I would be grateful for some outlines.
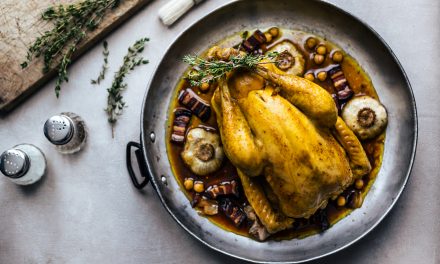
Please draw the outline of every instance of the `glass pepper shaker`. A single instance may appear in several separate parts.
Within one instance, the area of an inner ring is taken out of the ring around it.
[[[63,154],[71,154],[77,152],[83,148],[86,142],[87,134],[87,129],[84,121],[81,117],[76,114],[69,112],[65,112],[51,117],[44,123],[44,133],[46,137],[50,142],[54,144],[59,152]]]
[[[44,155],[40,149],[33,145],[29,144],[21,144],[3,152],[0,156],[0,171],[13,182],[20,185],[29,185],[34,183],[41,179],[45,173],[46,169],[46,160]]]

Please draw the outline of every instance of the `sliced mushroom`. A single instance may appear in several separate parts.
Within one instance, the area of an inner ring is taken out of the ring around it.
[[[214,172],[220,168],[224,157],[223,149],[220,145],[220,136],[216,133],[212,131],[209,131],[203,128],[198,127],[192,129],[188,132],[183,152],[181,154],[182,159],[191,170],[194,173],[202,176]]]
[[[375,137],[379,135],[386,128],[387,122],[387,112],[384,106],[380,102],[373,98],[368,96],[360,96],[354,98],[347,103],[342,110],[342,117],[345,122],[361,140],[370,139]]]
[[[300,52],[293,43],[288,40],[283,40],[269,49],[269,52],[275,52],[279,53],[276,59],[277,63],[277,67],[281,70],[286,72],[286,73],[295,75],[300,76],[304,73],[305,63],[304,58]]]

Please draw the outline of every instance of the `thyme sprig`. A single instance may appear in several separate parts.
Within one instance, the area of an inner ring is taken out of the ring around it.
[[[98,77],[94,80],[92,78],[91,83],[92,84],[97,84],[99,85],[102,80],[104,80],[108,67],[108,56],[109,54],[108,45],[107,41],[104,41],[103,44],[103,48],[104,48],[102,53],[103,55],[103,64],[101,68],[101,70]]]
[[[50,7],[42,13],[42,19],[54,23],[53,29],[46,31],[42,36],[38,37],[28,50],[25,61],[21,65],[22,68],[26,68],[34,58],[43,57],[44,65],[42,71],[45,73],[52,69],[55,63],[59,63],[58,76],[55,87],[55,92],[58,98],[62,82],[68,82],[67,67],[70,65],[72,56],[77,49],[78,45],[86,36],[88,31],[94,31],[110,9],[116,8],[119,4],[120,0],[85,0],[79,3],[64,5],[59,5]]]
[[[199,86],[203,83],[210,83],[219,79],[226,74],[226,73],[239,68],[254,69],[257,65],[265,63],[277,63],[274,60],[278,54],[277,52],[270,52],[264,55],[258,54],[241,54],[235,55],[230,57],[228,61],[222,60],[207,60],[196,55],[188,55],[184,56],[183,61],[193,67],[187,74],[187,79],[192,86]],[[270,59],[266,62],[261,61],[265,59]]]
[[[127,84],[124,81],[125,76],[130,72],[136,67],[150,62],[139,55],[144,49],[145,43],[150,40],[147,38],[141,38],[135,42],[132,46],[128,48],[128,52],[123,59],[123,63],[115,74],[111,87],[107,89],[108,92],[107,107],[105,110],[108,116],[108,121],[111,125],[112,129],[112,137],[114,137],[114,124],[116,123],[118,116],[121,115],[126,104],[121,93],[127,88]]]

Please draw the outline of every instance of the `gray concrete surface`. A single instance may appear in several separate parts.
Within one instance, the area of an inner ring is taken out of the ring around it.
[[[145,88],[155,66],[174,37],[190,24],[190,17],[199,17],[221,4],[221,0],[209,0],[195,9],[169,30],[158,21],[157,11],[167,0],[159,0],[152,3],[108,37],[110,56],[109,74],[101,86],[90,86],[90,79],[97,76],[102,61],[101,46],[96,46],[70,67],[70,82],[64,85],[60,99],[55,99],[52,81],[13,112],[0,120],[0,150],[25,142],[36,144],[46,153],[48,160],[48,173],[40,183],[26,188],[19,187],[0,177],[0,263],[237,263],[240,262],[208,249],[191,237],[173,221],[162,207],[150,185],[140,193],[131,184],[125,168],[125,143],[139,138],[139,117]],[[330,0],[335,4],[359,17],[373,27],[386,41],[403,64],[414,90],[419,113],[419,139],[416,160],[407,188],[391,213],[373,232],[356,244],[338,253],[313,263],[440,263],[440,139],[440,103],[440,90],[438,78],[440,53],[440,2],[436,0],[372,0],[368,1]],[[151,63],[138,69],[127,78],[129,88],[124,95],[128,105],[116,128],[113,140],[103,109],[106,103],[106,90],[126,51],[126,47],[143,35],[152,38],[144,53]],[[45,139],[42,132],[43,123],[48,116],[63,111],[73,111],[84,117],[90,130],[88,146],[80,154],[62,157]]]

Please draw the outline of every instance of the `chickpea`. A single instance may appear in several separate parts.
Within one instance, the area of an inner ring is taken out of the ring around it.
[[[333,52],[332,56],[332,60],[337,63],[341,62],[343,59],[343,55],[341,51],[336,51],[334,52]]]
[[[199,88],[202,92],[204,92],[208,91],[210,87],[209,83],[205,82],[201,84]]]
[[[341,207],[345,206],[346,202],[346,201],[345,197],[341,196],[340,195],[337,199],[337,205]]]
[[[216,52],[217,58],[224,60],[229,60],[231,56],[232,55],[236,55],[239,53],[233,48],[222,48],[224,49],[220,49]]]
[[[309,37],[306,41],[306,47],[310,49],[312,49],[316,46],[318,42],[316,38],[313,37]]]
[[[194,181],[194,191],[198,193],[200,193],[204,191],[204,183],[200,181],[196,181],[195,183]]]
[[[327,78],[327,73],[326,71],[322,71],[317,74],[317,78],[322,82],[326,80]]]
[[[327,53],[327,49],[325,45],[321,44],[316,48],[316,52],[321,55],[325,55]]]
[[[306,73],[304,77],[306,79],[313,82],[315,79],[314,74],[310,72],[308,73]]]
[[[221,59],[226,60],[228,60],[231,55],[231,50],[228,48],[224,48],[217,52],[217,56]]]
[[[355,188],[359,190],[363,188],[364,186],[364,181],[361,179],[357,179],[355,182]]]
[[[318,65],[323,63],[325,59],[324,55],[319,54],[315,54],[313,59],[314,59],[315,64],[319,64]]]
[[[267,44],[268,43],[272,42],[272,35],[270,33],[266,32],[267,33],[264,33],[266,40]]]
[[[273,38],[274,38],[278,37],[279,33],[279,28],[275,27],[273,27],[269,29],[268,32]]]
[[[184,185],[185,189],[189,191],[193,189],[194,185],[194,179],[192,178],[186,178],[184,181]]]

